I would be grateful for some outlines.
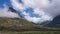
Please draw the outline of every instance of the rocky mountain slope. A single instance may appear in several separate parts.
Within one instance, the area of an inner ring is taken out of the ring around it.
[[[60,15],[57,16],[53,19],[54,20],[49,23],[44,25],[46,27],[51,27],[60,28]]]

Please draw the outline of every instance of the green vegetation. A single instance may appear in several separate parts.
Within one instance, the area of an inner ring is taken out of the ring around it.
[[[1,34],[60,34],[60,31],[26,31],[24,32],[1,32]]]
[[[0,33],[5,34],[56,34],[60,33],[60,28],[51,28],[43,27],[39,25],[36,25],[27,21],[23,19],[13,18],[0,18]]]

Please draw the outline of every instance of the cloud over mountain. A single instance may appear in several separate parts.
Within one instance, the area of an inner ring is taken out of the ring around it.
[[[20,18],[18,15],[18,14],[11,12],[12,11],[8,9],[10,8],[5,4],[3,6],[5,7],[1,8],[0,9],[0,17],[4,17],[11,18]]]
[[[27,20],[31,22],[34,22],[34,23],[40,23],[45,21],[52,21],[54,17],[56,17],[57,15],[60,15],[60,4],[59,4],[60,3],[60,0],[21,0],[23,2],[23,4],[18,2],[18,0],[11,0],[11,3],[14,9],[19,10],[19,11],[16,12],[21,12],[24,16],[23,16]],[[33,10],[32,13],[28,13],[25,10],[30,7],[30,8],[33,8]],[[36,14],[39,15],[40,17],[32,17],[30,16],[31,14],[33,15]],[[33,14],[32,13],[33,13]]]

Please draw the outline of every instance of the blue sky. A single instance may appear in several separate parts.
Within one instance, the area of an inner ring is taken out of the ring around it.
[[[0,7],[3,7],[3,4],[5,4],[10,7],[12,7],[10,0],[0,0]]]
[[[2,5],[5,4],[9,7],[12,7],[10,0],[0,0],[0,8],[4,6]],[[23,3],[22,0],[19,0],[20,3]]]
[[[3,4],[6,4],[8,7],[12,7],[10,0],[0,0],[0,8],[3,8]],[[29,7],[28,9],[27,7],[25,11],[30,14],[31,17],[41,17],[37,14],[33,14],[32,11],[33,13],[33,8]],[[18,2],[23,4],[22,0],[18,0],[20,1]],[[24,15],[22,14],[18,14],[22,16]],[[17,12],[21,12],[19,11],[17,10]]]

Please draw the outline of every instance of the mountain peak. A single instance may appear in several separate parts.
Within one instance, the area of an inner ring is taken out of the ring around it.
[[[9,7],[9,10],[12,12],[17,13],[16,10],[11,7]]]

